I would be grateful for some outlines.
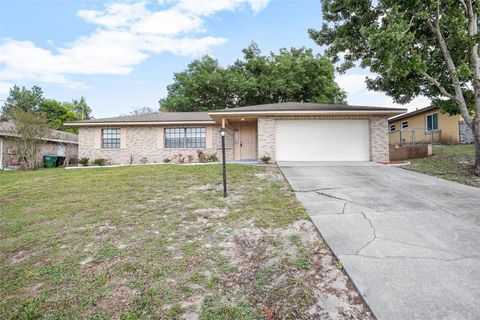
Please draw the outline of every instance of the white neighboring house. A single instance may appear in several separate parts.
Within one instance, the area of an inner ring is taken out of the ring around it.
[[[43,167],[43,155],[53,155],[64,156],[70,159],[78,157],[78,135],[71,133],[55,130],[51,130],[48,136],[42,139],[44,142],[40,148],[38,165]],[[21,155],[17,154],[14,141],[18,136],[16,133],[15,126],[9,122],[0,122],[0,168],[3,168],[11,166],[16,166],[21,164]]]

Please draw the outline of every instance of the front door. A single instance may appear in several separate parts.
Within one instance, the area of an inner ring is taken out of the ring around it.
[[[256,160],[256,141],[257,137],[256,132],[256,126],[241,126],[239,129],[239,148],[238,148],[240,155],[240,160]]]

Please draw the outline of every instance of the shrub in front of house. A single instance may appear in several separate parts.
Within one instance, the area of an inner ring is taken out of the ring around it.
[[[106,165],[107,161],[107,159],[103,158],[97,158],[93,160],[93,164],[98,166],[102,166]]]
[[[82,165],[83,166],[87,166],[89,162],[89,158],[87,157],[83,157],[78,159],[78,164]]]
[[[208,162],[218,162],[219,160],[216,154],[217,153],[212,153],[214,154],[206,155],[207,161]]]
[[[264,155],[260,157],[260,160],[263,162],[261,163],[268,164],[270,162],[271,158],[269,155]]]
[[[173,160],[171,159],[167,157],[168,158],[164,158],[163,161],[163,163],[169,163]]]

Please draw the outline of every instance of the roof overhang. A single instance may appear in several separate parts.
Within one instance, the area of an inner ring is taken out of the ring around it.
[[[211,120],[212,121],[128,121],[122,122],[118,121],[112,122],[104,121],[106,122],[68,122],[64,123],[65,126],[74,127],[87,127],[110,126],[140,126],[163,125],[196,125],[215,124],[215,121]]]
[[[424,108],[423,108],[413,111],[394,116],[388,119],[388,121],[389,123],[397,121],[421,114],[435,110],[439,109],[439,107],[435,106],[429,106]]]
[[[288,111],[284,110],[280,111],[224,111],[210,112],[209,116],[217,122],[224,118],[260,117],[269,116],[294,116],[317,115],[357,115],[362,116],[379,115],[392,116],[401,114],[406,112],[407,109],[392,109],[391,110],[387,109],[377,110],[322,110]]]
[[[39,138],[39,140],[47,142],[61,143],[66,144],[78,144],[78,141],[61,139],[51,138],[46,137],[42,138]],[[17,138],[22,137],[19,135],[14,133],[10,133],[0,132],[0,137],[13,138]]]

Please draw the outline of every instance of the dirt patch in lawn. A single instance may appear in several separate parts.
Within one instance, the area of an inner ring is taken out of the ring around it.
[[[223,253],[236,268],[236,272],[220,278],[221,283],[226,287],[239,292],[247,292],[249,296],[257,297],[253,303],[259,306],[259,310],[266,318],[279,319],[288,314],[293,317],[315,319],[340,319],[346,317],[350,319],[369,319],[372,315],[357,292],[353,288],[351,281],[340,269],[337,261],[330,250],[324,243],[312,222],[308,220],[299,220],[287,228],[270,228],[266,229],[250,228],[235,230],[229,238],[222,244],[224,248]]]

